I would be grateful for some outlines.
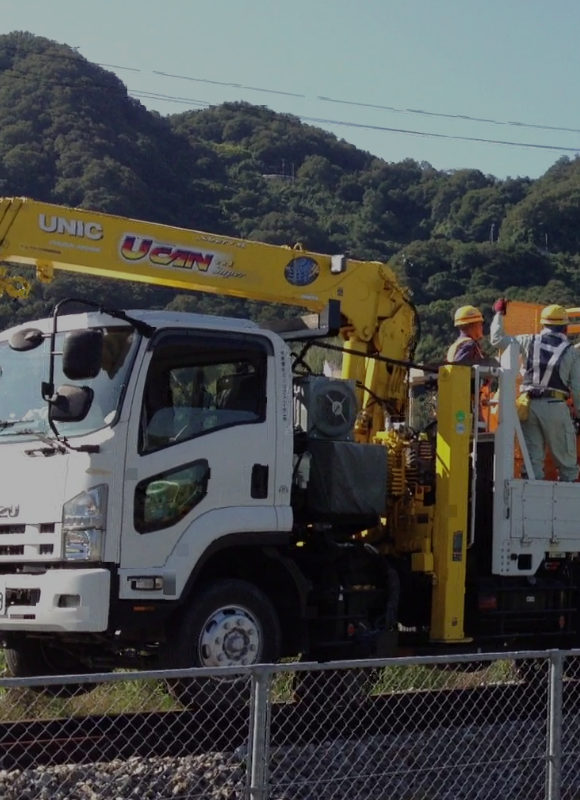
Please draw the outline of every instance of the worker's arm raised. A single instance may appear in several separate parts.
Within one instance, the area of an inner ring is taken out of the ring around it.
[[[503,315],[501,312],[497,312],[492,321],[490,328],[490,342],[492,346],[502,351],[505,350],[510,343],[517,343],[521,355],[525,355],[527,346],[533,335],[510,336],[504,332]]]
[[[490,344],[498,349],[503,350],[515,339],[504,332],[503,317],[501,313],[496,313],[493,318],[490,328]]]

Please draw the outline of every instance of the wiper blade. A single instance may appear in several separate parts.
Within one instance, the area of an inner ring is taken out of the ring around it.
[[[28,435],[34,436],[45,444],[51,449],[49,453],[45,447],[40,450],[28,450],[24,452],[29,455],[39,452],[46,454],[50,454],[58,452],[63,454],[73,452],[96,453],[100,452],[100,445],[86,444],[75,447],[70,444],[65,438],[60,438],[50,437],[38,431],[29,428],[20,430],[5,434],[4,437],[12,436],[14,437]]]
[[[16,420],[0,420],[0,430],[8,428],[18,424],[30,422],[30,419],[18,419]]]
[[[30,435],[36,437],[45,443],[50,445],[59,444],[65,444],[57,440],[53,437],[50,437],[40,432],[30,428],[23,429],[6,434],[6,436],[19,436]]]
[[[48,446],[48,453],[46,448],[42,448],[40,451],[45,454],[62,453],[62,454],[70,452],[70,446],[68,446],[66,442],[48,436],[38,431],[28,428],[5,434],[5,436],[20,436],[29,435],[35,437]],[[37,450],[27,450],[25,454],[33,454],[39,451]]]

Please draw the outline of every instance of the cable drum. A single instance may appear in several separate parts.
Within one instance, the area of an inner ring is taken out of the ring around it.
[[[302,428],[307,434],[309,438],[319,438],[349,440],[353,438],[353,432],[358,412],[358,402],[353,382],[340,380],[329,379],[324,376],[308,376],[301,380],[297,390],[297,398],[299,405],[299,413],[298,418]]]

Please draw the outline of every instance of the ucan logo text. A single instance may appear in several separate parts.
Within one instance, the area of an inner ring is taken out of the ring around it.
[[[119,253],[124,262],[133,263],[144,262],[154,267],[161,267],[175,270],[195,272],[223,278],[243,278],[245,273],[234,270],[234,259],[227,254],[203,249],[192,249],[177,245],[160,242],[153,239],[126,233],[122,238],[119,244]]]
[[[208,271],[214,259],[215,254],[211,252],[196,251],[181,247],[157,242],[152,239],[126,235],[121,242],[120,252],[125,261],[136,262],[145,259],[155,266],[170,267],[189,270],[196,269],[202,272]]]
[[[39,214],[39,225],[40,229],[48,233],[64,234],[80,238],[84,238],[92,240],[99,240],[103,238],[103,228],[99,223],[63,217],[53,216],[48,217],[43,214]]]

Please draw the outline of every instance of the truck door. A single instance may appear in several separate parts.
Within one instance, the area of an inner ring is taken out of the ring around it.
[[[276,530],[275,490],[276,418],[274,355],[271,341],[262,335],[188,330],[164,330],[152,338],[138,380],[128,433],[121,542],[120,597],[135,596],[129,589],[136,570],[166,567],[165,594],[178,595],[194,564],[207,547],[224,535]]]

